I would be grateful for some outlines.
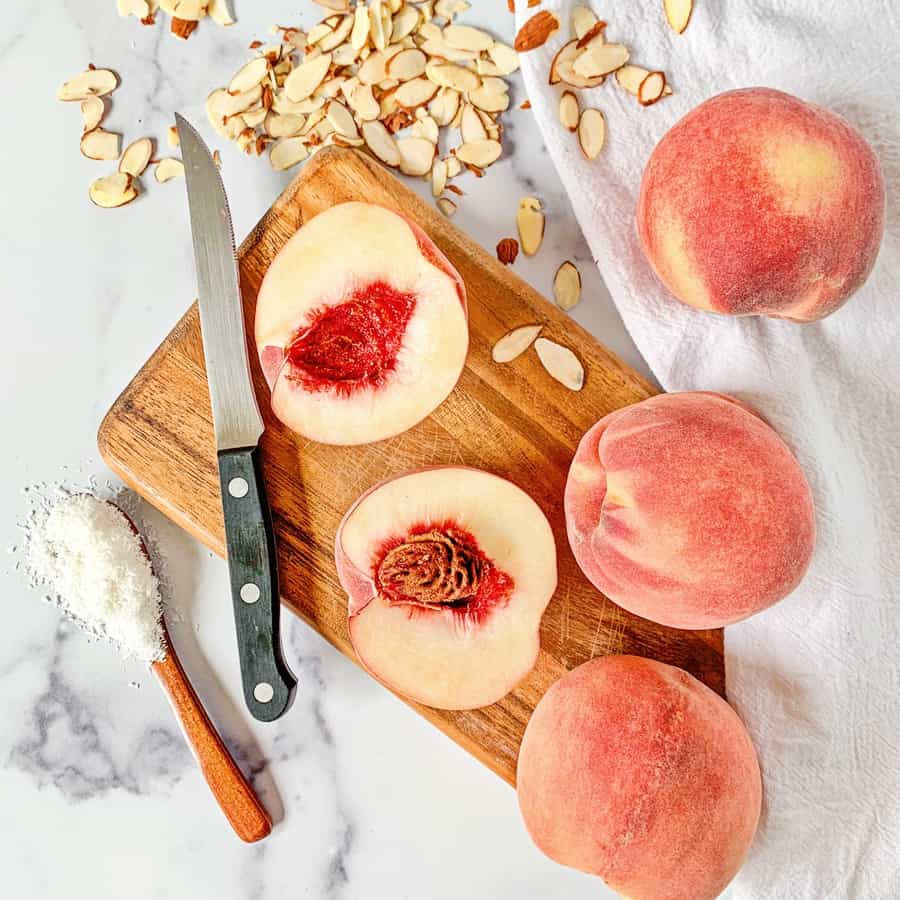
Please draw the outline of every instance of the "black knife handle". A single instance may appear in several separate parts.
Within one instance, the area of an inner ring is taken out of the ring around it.
[[[258,447],[220,451],[218,457],[228,560],[239,655],[245,701],[252,715],[259,721],[272,721],[284,714],[291,705],[297,681],[282,658],[280,631],[280,612],[275,538],[261,472]]]

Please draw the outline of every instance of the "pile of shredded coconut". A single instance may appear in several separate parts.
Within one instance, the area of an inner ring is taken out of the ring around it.
[[[43,510],[43,515],[29,528],[27,538],[27,562],[31,581],[52,593],[47,597],[86,631],[115,643],[126,657],[136,657],[147,662],[158,660],[165,655],[161,614],[160,586],[138,536],[123,513],[114,506],[90,494],[70,494],[56,499]]]

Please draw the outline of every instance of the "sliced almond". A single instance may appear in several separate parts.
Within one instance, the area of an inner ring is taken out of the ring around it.
[[[466,0],[437,0],[434,6],[434,13],[450,21],[457,15],[466,11],[471,8],[471,4]]]
[[[463,109],[460,127],[460,134],[463,144],[487,140],[488,138],[487,132],[482,120],[473,106],[466,104]]]
[[[510,100],[507,93],[498,91],[489,84],[484,84],[476,90],[468,92],[468,98],[471,104],[486,112],[501,112],[508,109]]]
[[[584,369],[576,355],[569,349],[555,342],[545,338],[537,338],[534,345],[538,356],[546,371],[556,380],[572,391],[580,391],[584,383]]]
[[[502,364],[511,362],[527,350],[537,338],[541,331],[543,326],[539,324],[533,324],[518,327],[509,332],[498,340],[492,348],[492,357],[495,362]]]
[[[230,26],[236,23],[231,11],[228,0],[209,0],[208,9],[208,14],[215,23],[221,26]]]
[[[583,153],[588,160],[594,160],[602,150],[605,141],[606,129],[605,118],[599,110],[588,108],[581,115],[578,126],[578,133],[579,143]]]
[[[312,28],[309,32],[306,39],[307,47],[313,47],[321,41],[333,33],[334,29],[327,21],[323,21]]]
[[[518,54],[515,49],[503,43],[497,42],[488,50],[488,54],[497,68],[497,75],[507,75],[513,73],[518,69],[520,64]]]
[[[528,20],[519,31],[515,39],[514,45],[516,52],[528,52],[544,45],[547,41],[560,27],[559,19],[554,13],[547,11],[541,11]]]
[[[452,88],[462,93],[466,93],[477,90],[480,86],[481,80],[478,74],[453,63],[445,63],[441,64],[429,64],[426,68],[426,75],[431,81],[440,86]]]
[[[117,0],[118,13],[121,17],[134,16],[140,19],[143,19],[150,15],[150,8],[147,0]]]
[[[99,127],[83,134],[80,143],[81,153],[86,157],[93,160],[114,160],[119,158],[120,152],[120,141],[121,135],[105,131]]]
[[[573,87],[583,89],[597,87],[603,83],[605,76],[599,76],[592,78],[586,78],[576,73],[573,68],[573,63],[581,52],[577,47],[577,40],[571,40],[558,51],[550,66],[549,84],[556,84],[561,81]]]
[[[455,154],[461,162],[483,169],[489,166],[499,158],[502,152],[502,145],[498,141],[487,139],[464,143],[458,147]]]
[[[457,211],[457,204],[452,200],[446,197],[441,197],[436,200],[436,204],[441,213],[448,218],[454,216]]]
[[[423,43],[420,48],[431,58],[441,61],[456,62],[474,62],[478,59],[479,54],[472,51],[461,50],[452,47],[444,41],[442,37],[430,38]]]
[[[684,32],[689,23],[693,9],[693,0],[663,0],[664,8],[667,20],[670,26],[675,32],[680,34]]]
[[[660,71],[654,71],[649,73],[640,83],[637,96],[640,103],[644,106],[650,106],[662,97],[665,91],[666,85],[666,81],[665,74]]]
[[[413,32],[419,24],[420,18],[419,10],[405,3],[393,17],[392,36],[392,42],[396,43],[402,40]]]
[[[395,99],[398,106],[407,109],[414,109],[428,103],[436,94],[438,90],[438,85],[426,78],[416,78],[400,85],[395,92]]]
[[[269,60],[264,56],[260,56],[245,64],[233,77],[227,90],[230,94],[235,95],[243,93],[262,83],[267,77],[270,67]]]
[[[298,134],[305,124],[305,117],[301,115],[291,114],[283,115],[272,110],[269,110],[266,116],[264,127],[266,133],[273,138],[278,139],[286,137],[290,137]]]
[[[287,137],[277,141],[273,144],[269,152],[270,164],[275,171],[284,171],[298,164],[308,157],[309,151],[302,138],[296,137]]]
[[[545,220],[540,201],[533,197],[525,197],[520,200],[517,215],[517,224],[520,242],[522,250],[527,256],[532,256],[537,253],[543,239],[545,227]]]
[[[162,158],[156,165],[154,169],[154,175],[157,182],[164,183],[173,178],[184,176],[184,165],[181,160],[173,158]]]
[[[384,50],[387,45],[387,38],[384,28],[384,22],[380,0],[371,0],[371,4],[369,8],[370,26],[370,38],[374,47],[379,50]]]
[[[428,174],[431,170],[437,149],[433,143],[423,138],[413,137],[396,139],[396,145],[400,154],[400,161],[399,168],[404,174],[412,176],[420,176]]]
[[[343,136],[354,140],[359,138],[359,133],[353,117],[349,110],[338,100],[333,99],[328,102],[325,108],[326,117],[333,127],[335,131]]]
[[[377,119],[380,111],[380,105],[375,99],[371,85],[358,84],[350,93],[348,100],[348,104],[360,122],[371,121]]]
[[[131,142],[122,154],[119,164],[119,172],[137,177],[142,175],[150,161],[153,151],[153,145],[151,139],[144,137]]]
[[[431,182],[432,194],[435,198],[440,197],[446,187],[448,178],[447,173],[447,166],[445,161],[441,159],[435,159],[432,167],[431,178]]]
[[[105,114],[105,103],[100,97],[92,96],[82,101],[80,107],[83,120],[83,131],[86,132],[96,129],[100,124]]]
[[[340,21],[331,34],[327,35],[318,42],[319,49],[324,53],[328,53],[334,51],[346,41],[350,36],[354,21],[353,15],[346,15]]]
[[[569,261],[565,261],[556,272],[553,283],[553,290],[557,306],[566,311],[572,310],[580,301],[582,285],[580,273],[575,265]]]
[[[93,97],[105,96],[115,90],[118,84],[117,76],[109,69],[88,69],[72,79],[64,83],[58,90],[57,99],[63,101],[81,101]]]
[[[416,121],[411,130],[411,135],[417,137],[422,137],[435,144],[439,143],[440,134],[438,125],[432,117],[426,115]],[[425,111],[420,108],[417,112],[421,112]]]
[[[263,107],[259,107],[258,109],[248,110],[242,114],[242,118],[246,126],[255,129],[265,121],[268,111]]]
[[[408,49],[400,52],[389,60],[385,68],[386,74],[391,78],[395,78],[402,82],[417,78],[425,74],[427,59],[426,55],[419,49]]]
[[[623,44],[615,43],[603,43],[598,45],[593,43],[580,52],[573,61],[572,67],[575,74],[585,78],[593,78],[607,75],[622,67],[628,61],[629,51]]]
[[[401,161],[401,155],[396,141],[384,125],[380,121],[364,122],[361,129],[366,144],[373,154],[383,163],[393,168],[399,168]]]
[[[596,15],[588,7],[582,6],[576,6],[572,12],[572,29],[574,34],[577,39],[581,39],[595,24],[598,20]]]
[[[576,95],[572,92],[567,90],[561,95],[559,109],[559,116],[561,124],[571,132],[577,132],[580,115],[579,103]]]
[[[319,86],[323,81],[331,64],[331,54],[324,54],[309,61],[303,63],[291,72],[285,83],[285,90],[289,99],[295,102],[301,101],[309,97]]]
[[[178,132],[177,127],[173,125],[174,126],[168,126],[167,131],[167,142],[170,147],[178,147],[180,144],[180,136]]]
[[[490,34],[478,28],[460,25],[449,25],[443,29],[443,37],[447,44],[456,49],[478,52],[487,51],[494,45],[494,39]]]
[[[462,171],[462,163],[454,156],[449,156],[444,161],[447,167],[448,178],[456,178]],[[450,189],[454,189],[452,185]]]
[[[577,49],[581,50],[588,47],[598,47],[605,43],[605,31],[607,24],[605,21],[597,20],[586,33],[578,39],[576,45]]]
[[[446,127],[454,120],[460,107],[460,93],[450,88],[442,88],[433,100],[429,103],[428,110],[430,114],[441,127]]]
[[[124,173],[118,173],[99,178],[92,182],[89,188],[89,198],[96,205],[103,208],[113,208],[122,206],[132,201],[138,193],[133,176]]]

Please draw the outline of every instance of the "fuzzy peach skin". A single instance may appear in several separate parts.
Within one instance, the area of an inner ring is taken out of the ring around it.
[[[651,156],[643,175],[637,214],[638,233],[647,257],[660,279],[679,300],[698,309],[733,315],[767,315],[805,322],[820,319],[834,312],[864,283],[874,265],[884,228],[884,184],[879,162],[866,140],[840,115],[767,87],[727,91],[705,102],[684,117],[663,137]]]
[[[753,839],[761,807],[761,778],[755,750],[738,716],[724,700],[684,670],[635,656],[608,656],[585,663],[564,676],[543,696],[526,728],[518,759],[517,788],[520,807],[527,828],[538,847],[555,861],[600,876],[614,891],[632,900],[709,900],[719,895],[740,868]]]
[[[675,628],[696,629],[718,627],[740,620],[779,601],[797,586],[808,567],[815,541],[814,509],[810,488],[794,456],[775,431],[748,407],[725,395],[701,392],[660,395],[614,412],[597,422],[582,438],[568,475],[564,498],[568,536],[575,557],[588,579],[614,602],[637,615]]]

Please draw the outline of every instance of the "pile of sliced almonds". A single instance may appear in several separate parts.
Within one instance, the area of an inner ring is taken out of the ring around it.
[[[572,36],[557,52],[550,65],[549,84],[562,84],[565,88],[560,98],[559,117],[562,125],[577,136],[583,154],[589,161],[598,157],[606,141],[606,124],[602,111],[592,108],[582,109],[575,91],[599,87],[609,75],[615,75],[616,85],[635,97],[642,106],[649,106],[672,92],[662,71],[652,71],[630,63],[630,51],[624,44],[606,41],[607,23],[596,16],[589,7],[581,5],[573,8],[571,20]],[[529,51],[543,45],[561,27],[556,13],[541,11],[530,18],[520,30],[515,43],[518,50]],[[683,31],[690,16],[691,0],[666,0],[665,9],[673,28]]]
[[[540,361],[547,372],[555,379],[572,391],[580,391],[584,384],[585,376],[583,365],[572,350],[556,342],[539,336],[543,326],[538,324],[519,326],[500,338],[495,344],[492,350],[492,357],[495,362],[502,364],[511,362],[520,356],[533,345]]]
[[[119,162],[117,173],[93,180],[89,188],[89,197],[95,205],[105,208],[114,208],[128,204],[139,195],[139,179],[151,162],[155,162],[156,181],[163,182],[184,172],[181,161],[173,158],[153,160],[153,141],[146,137],[138,138],[121,151],[121,134],[105,131],[101,126],[106,112],[105,97],[111,95],[118,85],[118,77],[110,70],[90,66],[86,70],[63,84],[57,92],[57,99],[68,102],[79,102],[83,120],[83,131],[80,143],[81,152],[87,159]]]
[[[480,28],[455,23],[454,18],[471,7],[467,0],[360,0],[352,10],[350,0],[315,0],[333,12],[308,31],[279,27],[281,42],[274,46],[250,45],[257,54],[236,73],[228,86],[211,92],[205,108],[216,132],[236,143],[246,154],[259,155],[268,147],[270,162],[277,171],[291,168],[322,147],[333,144],[364,149],[386,165],[407,175],[429,179],[438,207],[446,216],[455,213],[456,203],[444,192],[462,193],[449,182],[466,169],[479,176],[503,154],[501,114],[510,106],[506,77],[519,67],[518,53]],[[458,129],[460,143],[442,157],[439,142],[446,129]]]
[[[170,30],[173,35],[184,40],[190,37],[201,20],[207,16],[219,25],[230,26],[235,22],[229,6],[229,0],[117,0],[118,14],[123,17],[134,16],[144,25],[155,25],[156,13],[161,10],[171,16]]]

